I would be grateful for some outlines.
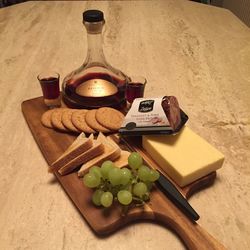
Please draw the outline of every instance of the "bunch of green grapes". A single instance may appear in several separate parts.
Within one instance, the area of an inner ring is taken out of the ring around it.
[[[128,158],[128,164],[129,168],[121,168],[116,167],[112,161],[104,161],[101,167],[95,166],[91,167],[88,173],[84,175],[83,180],[85,186],[95,189],[92,198],[93,203],[97,206],[110,207],[115,199],[122,205],[127,206],[134,202],[138,204],[144,204],[145,201],[149,200],[149,196],[152,185],[159,177],[159,172],[155,170],[151,169],[147,166],[143,164],[143,160],[140,154],[136,152],[132,152]]]

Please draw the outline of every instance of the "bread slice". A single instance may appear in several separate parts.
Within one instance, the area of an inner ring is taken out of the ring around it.
[[[96,157],[82,165],[82,166],[78,172],[78,176],[81,177],[86,173],[89,169],[90,168],[95,165],[101,165],[104,161],[109,160],[113,161],[119,157],[121,153],[121,149],[120,148],[113,140],[108,137],[105,136],[100,132],[97,138],[97,141],[101,142],[104,146],[104,153]]]
[[[123,150],[122,150],[120,155],[119,158],[117,158],[114,162],[115,166],[120,167],[118,168],[122,168],[128,165],[128,158],[131,152]]]
[[[100,142],[96,140],[93,140],[93,144],[92,147],[78,156],[70,161],[58,170],[58,172],[62,175],[68,174],[69,173],[76,169],[79,166],[84,163],[89,161],[99,155],[103,154],[104,152],[104,145]]]
[[[61,167],[69,162],[84,152],[92,147],[93,143],[93,136],[91,136],[88,138],[87,139],[84,133],[81,133],[76,139],[66,150],[56,161],[52,163],[51,168],[52,166],[52,170],[55,169],[57,169]]]

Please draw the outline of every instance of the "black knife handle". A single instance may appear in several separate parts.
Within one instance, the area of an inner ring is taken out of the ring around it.
[[[160,188],[167,197],[190,218],[195,221],[197,221],[200,217],[197,213],[188,202],[186,199],[179,191],[166,177],[161,174],[157,182],[158,186],[160,186]]]

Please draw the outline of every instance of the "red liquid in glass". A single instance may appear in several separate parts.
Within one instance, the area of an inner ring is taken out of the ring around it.
[[[129,103],[132,103],[136,97],[137,98],[143,97],[144,91],[144,84],[140,83],[130,83],[132,84],[128,84],[126,90],[126,98]]]
[[[60,94],[59,83],[59,79],[55,77],[50,77],[46,78],[40,79],[40,82],[44,98],[47,99],[54,99],[58,98]]]
[[[121,80],[115,77],[105,73],[96,72],[98,73],[89,73],[72,81],[66,83],[64,92],[64,100],[69,106],[81,108],[97,108],[105,106],[113,107],[118,108],[122,107],[125,103],[125,94],[126,80]],[[118,90],[115,94],[107,96],[97,97],[82,96],[76,93],[76,89],[80,84],[84,84],[87,81],[93,79],[102,79],[107,81],[115,85]]]

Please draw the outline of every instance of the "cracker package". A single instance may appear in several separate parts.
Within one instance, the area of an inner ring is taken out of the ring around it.
[[[165,97],[147,98],[138,98],[134,100],[132,105],[125,118],[121,127],[119,131],[121,135],[135,135],[158,134],[173,134],[178,132],[186,122],[188,120],[188,116],[180,109],[176,97],[172,96],[163,96]]]

